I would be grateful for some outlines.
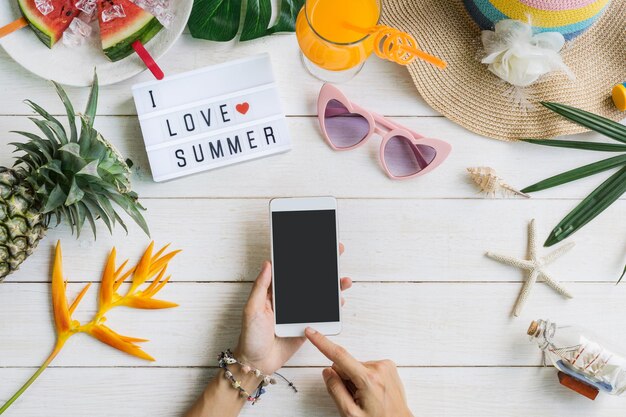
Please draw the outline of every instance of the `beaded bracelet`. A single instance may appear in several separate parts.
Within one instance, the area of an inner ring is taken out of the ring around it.
[[[245,398],[254,405],[266,391],[265,387],[271,384],[276,384],[276,379],[269,375],[264,374],[262,371],[247,364],[245,364],[236,359],[230,349],[218,354],[218,367],[224,370],[224,377],[229,380],[233,388],[238,390],[240,396]],[[254,374],[257,378],[261,378],[261,381],[255,390],[252,394],[246,391],[242,386],[241,381],[238,381],[227,366],[237,364],[241,366],[242,371],[247,374],[250,373]],[[297,393],[298,391],[294,384],[282,375],[276,372],[274,374],[285,380],[292,389]]]

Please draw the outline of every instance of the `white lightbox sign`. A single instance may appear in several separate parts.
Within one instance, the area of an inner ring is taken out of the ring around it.
[[[287,151],[292,147],[285,117],[282,111],[268,53],[220,64],[168,77],[163,80],[138,84],[131,87],[154,181],[159,182],[211,169]]]

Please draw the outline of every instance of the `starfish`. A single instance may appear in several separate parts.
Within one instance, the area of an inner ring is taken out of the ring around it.
[[[562,285],[550,277],[546,272],[544,268],[551,263],[570,250],[575,244],[571,242],[561,246],[552,252],[542,257],[538,257],[537,253],[536,230],[535,221],[533,218],[528,225],[528,257],[531,259],[520,259],[509,256],[491,252],[485,253],[488,257],[502,263],[523,269],[528,271],[528,276],[523,286],[517,301],[513,312],[514,316],[518,317],[527,300],[533,286],[539,278],[560,294],[567,298],[573,298],[573,295]]]

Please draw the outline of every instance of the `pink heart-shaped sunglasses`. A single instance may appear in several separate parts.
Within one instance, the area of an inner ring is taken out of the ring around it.
[[[441,164],[447,157],[451,150],[451,145],[438,139],[426,138],[406,128],[391,121],[383,116],[366,110],[348,100],[340,90],[329,84],[324,84],[320,91],[317,105],[319,122],[326,141],[334,150],[341,151],[350,150],[364,144],[375,132],[383,137],[380,149],[379,159],[384,170],[391,179],[407,179],[428,173]]]

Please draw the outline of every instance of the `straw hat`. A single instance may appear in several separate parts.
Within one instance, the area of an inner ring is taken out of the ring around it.
[[[626,80],[626,1],[614,0],[526,0],[384,0],[382,23],[410,33],[415,36],[421,49],[443,58],[449,65],[444,71],[418,60],[407,66],[418,91],[428,104],[449,119],[478,134],[502,140],[512,140],[524,138],[545,138],[581,132],[587,130],[565,120],[541,106],[538,101],[549,101],[567,104],[616,120],[622,119],[625,115],[617,110],[611,100],[611,89]],[[511,86],[492,73],[480,61],[482,46],[480,38],[481,28],[487,29],[499,20],[509,18],[526,20],[529,15],[536,31],[560,31],[568,40],[561,52],[564,62],[576,77],[573,81],[561,73],[549,73],[523,90],[533,105],[529,108],[520,107],[511,100]]]

